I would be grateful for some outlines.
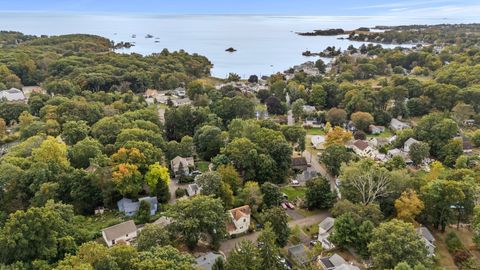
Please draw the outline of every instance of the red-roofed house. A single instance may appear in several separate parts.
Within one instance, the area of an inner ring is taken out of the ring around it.
[[[245,205],[234,209],[229,210],[229,214],[230,220],[227,224],[227,230],[230,236],[231,235],[240,234],[246,232],[248,229],[250,225],[251,210],[249,206]]]

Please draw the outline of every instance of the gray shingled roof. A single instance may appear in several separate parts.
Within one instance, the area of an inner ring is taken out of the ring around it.
[[[111,241],[116,239],[127,234],[131,234],[137,231],[136,225],[135,224],[133,220],[130,220],[125,222],[109,227],[102,230],[105,234],[106,237],[108,241]]]

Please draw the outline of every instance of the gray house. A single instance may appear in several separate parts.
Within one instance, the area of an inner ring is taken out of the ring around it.
[[[5,100],[11,102],[25,102],[27,99],[22,91],[16,88],[11,88],[7,90],[0,91],[0,101],[3,100]]]
[[[155,215],[158,209],[158,202],[157,197],[142,197],[144,198],[140,198],[137,202],[133,202],[132,200],[127,198],[123,198],[117,202],[118,210],[123,213],[127,216],[133,216],[138,212],[140,205],[141,201],[148,201],[150,204],[150,215]]]
[[[195,259],[195,264],[198,269],[208,270],[212,270],[211,269],[218,257],[223,259],[222,255],[221,255],[217,253],[209,252]]]
[[[299,245],[292,246],[288,248],[288,252],[289,256],[299,265],[303,265],[306,264],[309,260],[306,252],[306,248],[303,244],[299,244]]]

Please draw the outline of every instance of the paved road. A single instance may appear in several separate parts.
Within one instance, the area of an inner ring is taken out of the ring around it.
[[[254,232],[254,233],[228,240],[225,241],[221,244],[220,249],[226,256],[234,249],[237,244],[244,240],[249,240],[255,242],[258,238],[260,236],[260,232]],[[290,228],[297,226],[302,227],[309,226],[320,223],[324,219],[329,216],[329,213],[326,211],[321,212],[321,213],[301,219],[290,221],[288,224]]]
[[[295,124],[295,122],[293,116],[292,110],[289,110],[288,113],[287,118],[287,122],[288,126],[294,126]]]
[[[302,153],[302,154],[307,160],[307,162],[311,162],[312,168],[322,176],[329,180],[332,190],[335,190],[336,183],[335,182],[335,178],[331,175],[330,175],[325,167],[322,163],[321,164],[317,155],[313,154],[307,150]]]

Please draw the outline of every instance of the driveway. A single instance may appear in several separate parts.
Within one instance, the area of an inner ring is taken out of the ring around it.
[[[318,156],[315,154],[313,154],[307,150],[305,150],[302,154],[302,156],[306,158],[307,162],[310,162],[313,169],[322,176],[329,180],[332,190],[335,190],[336,188],[335,178],[329,173],[328,172],[325,166],[321,163],[320,162]],[[308,138],[310,136],[307,136],[307,140]]]
[[[292,110],[289,110],[288,113],[287,118],[287,122],[288,126],[294,126],[295,124],[295,123]]]
[[[227,256],[235,247],[238,244],[244,240],[249,240],[255,242],[260,235],[259,231],[250,234],[235,238],[227,240],[222,243],[220,247],[220,251],[224,253]],[[328,211],[323,211],[319,213],[311,216],[296,220],[291,221],[287,224],[291,228],[297,226],[302,227],[309,226],[320,223],[324,219],[329,216]]]
[[[293,209],[287,209],[285,210],[288,215],[294,220],[299,220],[304,218],[304,216],[300,214],[295,210]]]

